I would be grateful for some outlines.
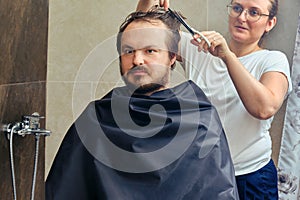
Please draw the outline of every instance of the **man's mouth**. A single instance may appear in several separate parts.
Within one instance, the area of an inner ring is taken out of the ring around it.
[[[136,67],[132,68],[128,73],[130,74],[137,75],[143,75],[148,74],[148,72],[146,68],[144,67]]]
[[[144,70],[136,70],[132,72],[134,75],[143,75],[148,73]]]

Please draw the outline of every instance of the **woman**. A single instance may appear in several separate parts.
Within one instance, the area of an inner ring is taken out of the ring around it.
[[[228,44],[220,33],[213,31],[205,31],[201,33],[212,43],[210,48],[203,39],[200,43],[195,40],[190,40],[188,34],[182,33],[181,49],[179,54],[187,76],[198,84],[210,99],[217,109],[221,118],[228,140],[234,165],[240,199],[278,199],[277,178],[276,168],[271,158],[272,146],[269,131],[273,117],[280,108],[287,95],[291,90],[291,84],[289,68],[289,64],[286,57],[282,52],[263,49],[261,45],[263,37],[275,26],[278,7],[278,0],[232,0],[228,6],[230,40]],[[137,10],[148,10],[158,0],[139,0]],[[160,5],[167,9],[169,5],[169,0],[160,0]],[[201,36],[195,34],[194,39]]]

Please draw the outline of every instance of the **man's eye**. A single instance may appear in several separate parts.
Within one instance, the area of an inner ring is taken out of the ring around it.
[[[261,15],[260,14],[260,12],[258,10],[254,9],[250,9],[248,13],[250,14],[248,15],[255,16]]]
[[[154,49],[148,49],[145,51],[149,54],[152,54],[158,51]]]
[[[243,9],[242,7],[238,5],[234,5],[232,8],[234,12],[239,13],[240,13],[244,10]]]
[[[133,50],[131,49],[123,49],[123,54],[132,54],[133,52]]]

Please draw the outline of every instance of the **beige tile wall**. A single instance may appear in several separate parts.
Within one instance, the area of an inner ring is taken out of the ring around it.
[[[135,9],[137,0],[93,0],[85,1],[59,0],[54,1],[49,1],[49,25],[48,58],[47,95],[46,124],[48,129],[52,130],[52,135],[46,139],[46,177],[55,155],[64,135],[71,124],[89,101],[101,97],[116,85],[122,84],[119,74],[118,60],[115,48],[114,37],[118,30],[119,26],[126,16]],[[172,0],[172,7],[179,10],[188,18],[188,22],[199,30],[215,30],[227,35],[227,16],[225,6],[230,1],[218,0]],[[291,61],[294,44],[294,39],[296,34],[297,20],[300,4],[299,0],[286,0],[281,3],[281,8],[277,30],[270,37],[270,41],[267,46],[285,51]],[[173,75],[173,82],[183,81],[180,67]],[[282,126],[278,126],[274,132],[278,135]],[[280,114],[278,123],[282,122],[284,112]]]

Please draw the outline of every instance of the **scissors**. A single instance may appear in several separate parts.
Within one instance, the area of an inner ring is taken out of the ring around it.
[[[197,34],[201,37],[196,39],[200,44],[202,38],[205,41],[210,49],[211,45],[211,44],[209,40],[201,33],[197,31],[186,23],[184,19],[179,15],[171,9],[169,7],[168,9],[169,11],[172,16],[173,16],[186,28],[192,35],[193,37],[196,33]]]

